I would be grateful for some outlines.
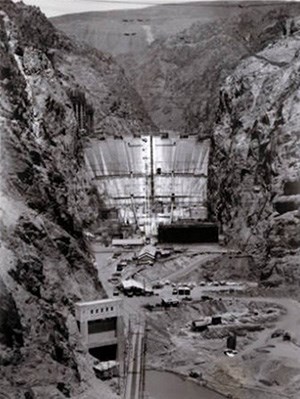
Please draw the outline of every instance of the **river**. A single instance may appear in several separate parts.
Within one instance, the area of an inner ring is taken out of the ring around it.
[[[169,372],[153,370],[148,370],[146,373],[146,380],[145,389],[147,394],[145,397],[150,399],[223,399],[226,397],[204,387],[200,386],[191,380],[187,380],[176,374]]]

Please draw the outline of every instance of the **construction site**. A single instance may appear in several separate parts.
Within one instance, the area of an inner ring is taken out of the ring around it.
[[[141,9],[129,10],[126,1],[100,1],[47,2],[54,13],[44,10],[43,0],[0,1],[0,114],[1,138],[0,231],[0,399],[300,399],[300,157],[300,4],[296,2],[203,2],[167,4],[143,3]],[[112,8],[97,12],[95,6]]]
[[[270,298],[258,287],[253,258],[233,246],[227,247],[222,241],[222,227],[209,216],[207,191],[210,139],[199,140],[196,136],[165,135],[158,136],[124,137],[93,139],[85,151],[85,160],[90,178],[94,181],[107,207],[107,226],[91,235],[92,246],[100,280],[109,300],[100,300],[99,304],[109,301],[120,303],[118,317],[111,327],[114,331],[115,347],[103,334],[106,328],[99,321],[96,335],[91,335],[94,346],[99,345],[98,350],[88,349],[95,359],[94,369],[99,378],[106,380],[120,396],[126,399],[171,399],[180,397],[218,399],[229,397],[238,384],[243,399],[248,391],[262,399],[272,391],[272,399],[287,397],[280,390],[281,385],[249,374],[243,383],[240,375],[228,376],[228,367],[235,369],[241,361],[258,357],[276,352],[279,346],[287,347],[291,345],[291,316],[298,306],[289,301]],[[103,319],[100,312],[92,317]],[[280,368],[274,381],[281,377]],[[292,356],[298,356],[298,347]],[[289,332],[284,330],[286,324]]]

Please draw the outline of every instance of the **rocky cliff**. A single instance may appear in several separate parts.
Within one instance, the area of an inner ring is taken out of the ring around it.
[[[212,3],[202,2],[182,3],[184,4],[166,4],[139,9],[121,10],[116,10],[100,12],[90,12],[59,16],[51,18],[51,22],[59,29],[65,32],[70,36],[82,41],[102,51],[106,51],[116,57],[123,54],[128,54],[138,58],[143,56],[153,42],[157,40],[162,40],[172,35],[174,35],[190,27],[193,23],[198,22],[204,23],[216,21],[220,17],[228,17],[241,10],[237,3],[226,3],[218,2]]]
[[[287,16],[300,15],[300,5],[294,4],[285,5],[277,4],[260,6],[255,3],[246,7],[241,6],[238,12],[234,9],[230,15],[205,24],[201,21],[195,23],[190,27],[176,34],[154,42],[143,56],[133,62],[130,55],[118,57],[132,83],[143,99],[147,110],[157,125],[163,129],[205,135],[209,134],[215,120],[220,86],[242,59],[259,51],[269,42],[285,34],[287,28],[285,23]]]
[[[261,50],[268,43],[286,34],[286,17],[300,15],[300,5],[296,3],[272,2],[244,2],[195,3],[154,7],[144,10],[81,14],[75,17],[65,16],[53,19],[54,23],[62,30],[96,47],[113,53],[122,66],[129,80],[139,93],[149,114],[161,129],[206,135],[210,132],[216,116],[220,86],[242,59]]]
[[[0,61],[1,187],[1,243],[0,296],[1,301],[0,320],[0,396],[7,398],[32,398],[94,397],[93,387],[95,383],[89,358],[80,345],[74,315],[74,303],[79,300],[102,298],[104,293],[98,279],[84,231],[95,223],[99,224],[99,209],[104,204],[86,175],[83,162],[83,146],[90,135],[137,133],[155,128],[145,112],[138,95],[130,86],[122,71],[110,57],[95,50],[85,49],[55,30],[38,9],[6,1],[0,1]],[[112,394],[100,387],[105,397],[110,398]]]
[[[300,138],[299,133],[300,111],[300,57],[300,27],[299,18],[288,20],[288,29],[285,37],[271,43],[260,52],[243,60],[235,70],[233,74],[228,77],[220,92],[218,112],[218,122],[214,128],[210,164],[210,193],[212,212],[221,224],[226,241],[246,250],[255,259],[259,276],[266,285],[274,285],[286,280],[291,286],[300,282],[299,266],[300,230]]]

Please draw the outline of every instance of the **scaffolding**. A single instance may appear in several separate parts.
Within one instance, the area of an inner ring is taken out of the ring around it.
[[[148,236],[156,234],[158,224],[167,223],[186,218],[206,219],[206,194],[208,159],[210,143],[209,139],[199,141],[195,136],[182,138],[178,137],[166,138],[151,135],[138,137],[125,137],[121,140],[107,138],[103,140],[91,139],[90,145],[85,148],[85,158],[89,177],[93,179],[107,206],[119,209],[119,216],[122,221],[134,225]]]

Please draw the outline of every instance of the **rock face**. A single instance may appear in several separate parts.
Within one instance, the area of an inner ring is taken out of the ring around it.
[[[156,129],[143,108],[138,95],[128,84],[123,72],[110,57],[95,50],[85,50],[57,31],[38,9],[1,0],[0,21],[1,46],[0,54],[1,196],[1,243],[0,296],[1,301],[0,322],[0,396],[7,398],[33,398],[94,397],[92,389],[85,394],[93,379],[89,357],[81,347],[74,317],[74,303],[79,300],[101,299],[104,295],[84,233],[85,229],[95,223],[99,224],[99,210],[103,204],[95,188],[86,176],[83,160],[83,145],[90,135],[138,133]],[[110,392],[105,392],[105,398],[114,397]]]
[[[188,28],[195,22],[205,23],[214,21],[221,17],[227,17],[242,9],[236,3],[220,3],[212,5],[208,3],[189,3],[188,5],[177,3],[176,6],[165,4],[160,6],[148,7],[141,9],[119,10],[115,10],[103,12],[94,12],[80,13],[55,17],[50,19],[55,26],[70,36],[87,43],[95,48],[109,53],[116,57],[123,54],[130,54],[133,56],[142,57],[154,40],[162,40],[170,36],[180,32]]]
[[[293,19],[288,22],[288,29],[285,37],[271,43],[262,51],[242,61],[232,75],[228,77],[220,92],[220,99],[218,111],[218,121],[213,132],[212,150],[210,164],[210,193],[212,212],[221,224],[227,242],[236,244],[253,256],[258,267],[258,273],[265,283],[275,285],[284,280],[292,284],[299,284],[300,277],[298,265],[300,241],[299,206],[300,137],[299,133],[300,113],[300,68],[299,19]]]
[[[268,7],[259,7],[254,5],[242,9],[238,12],[234,10],[229,17],[216,19],[213,23],[204,24],[200,22],[195,23],[189,28],[165,39],[154,42],[148,51],[137,63],[131,63],[130,56],[119,58],[137,90],[143,99],[147,110],[157,125],[163,129],[204,135],[208,135],[215,120],[220,86],[242,59],[260,50],[267,43],[282,34],[286,29],[284,20],[286,16],[300,13],[300,5],[293,7],[276,6]]]
[[[280,4],[256,3],[250,4],[242,2],[241,4],[231,3],[210,5],[195,3],[179,6],[170,6],[166,8],[154,7],[148,10],[140,10],[133,12],[131,19],[125,12],[104,13],[101,20],[97,14],[84,14],[77,17],[76,22],[69,17],[54,18],[54,21],[60,29],[98,48],[113,52],[124,69],[127,76],[142,98],[146,108],[153,121],[163,130],[167,130],[205,135],[210,133],[216,117],[220,86],[242,59],[259,51],[270,41],[285,33],[288,28],[285,23],[286,16],[300,15],[300,4]],[[153,37],[147,44],[146,40],[146,32],[150,32]]]
[[[83,162],[83,147],[90,136],[146,133],[157,129],[144,109],[142,99],[130,85],[123,71],[110,56],[74,43],[56,30],[36,8],[1,0],[0,21],[0,60],[1,191],[0,348],[0,396],[7,398],[48,399],[71,397],[79,399],[98,397],[90,385],[94,384],[89,357],[80,346],[74,315],[74,302],[104,297],[104,292],[98,281],[84,230],[99,222],[99,210],[104,204],[86,175]],[[284,18],[274,24],[255,13],[254,18],[212,26],[195,25],[181,35],[155,43],[136,68],[131,63],[132,78],[156,122],[163,128],[208,133],[217,112],[218,122],[212,132],[213,144],[210,171],[210,193],[211,213],[222,225],[226,241],[236,243],[254,256],[261,278],[275,285],[280,280],[299,281],[299,269],[295,266],[299,252],[299,106],[299,23],[295,20],[286,24]],[[219,85],[229,71],[246,55],[236,70],[226,81],[220,92]],[[256,54],[257,50],[279,34],[286,35]],[[245,34],[241,40],[232,39],[240,32],[251,32],[252,40]],[[101,394],[107,399],[114,396],[101,386]],[[248,29],[236,31],[236,27],[242,27],[248,20]],[[297,9],[296,5],[288,8],[292,13]]]

